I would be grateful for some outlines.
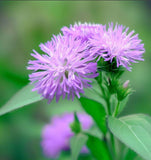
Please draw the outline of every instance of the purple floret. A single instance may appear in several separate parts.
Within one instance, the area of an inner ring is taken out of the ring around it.
[[[26,68],[33,71],[33,73],[29,75],[30,81],[34,83],[35,87],[32,91],[38,90],[38,93],[42,95],[44,98],[48,99],[49,104],[55,96],[57,103],[61,95],[64,99],[67,94],[68,99],[72,98],[72,101],[76,95],[80,99],[80,93],[84,93],[84,88],[91,87],[90,82],[91,84],[91,79],[96,77],[99,73],[96,73],[97,69],[97,63],[92,60],[94,60],[94,56],[90,54],[86,47],[88,47],[86,42],[82,43],[80,40],[76,40],[72,37],[59,35],[53,37],[52,40],[44,44],[40,44],[40,48],[45,54],[41,55],[33,49],[34,54],[30,54],[37,60],[31,60],[27,63],[30,65]]]
[[[130,62],[135,63],[138,61],[143,61],[142,55],[145,51],[144,46],[144,44],[142,44],[140,39],[138,38],[138,34],[135,34],[134,36],[134,30],[128,33],[129,28],[125,28],[125,26],[116,24],[114,28],[113,22],[112,24],[111,22],[108,29],[104,29],[107,31],[103,32],[98,33],[100,34],[96,34],[90,40],[90,44],[95,47],[92,49],[99,55],[104,58],[105,61],[109,61],[112,62],[114,57],[115,59],[116,57],[117,67],[118,67],[122,65],[124,67],[128,70],[130,71],[131,69],[132,68],[128,66],[132,64]]]
[[[65,114],[60,116],[54,116],[51,120],[50,124],[48,124],[43,128],[42,135],[42,140],[41,144],[43,149],[43,151],[46,157],[55,158],[57,158],[61,152],[61,151],[70,149],[70,144],[69,146],[70,139],[74,134],[71,130],[69,126],[74,120],[74,114],[70,113]],[[93,124],[91,117],[86,114],[82,113],[78,114],[77,114],[83,130],[88,130]],[[85,153],[89,152],[85,145],[80,152]]]

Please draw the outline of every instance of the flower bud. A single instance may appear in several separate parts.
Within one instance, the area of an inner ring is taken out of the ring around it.
[[[123,84],[123,88],[126,88],[124,89],[128,88],[128,87],[130,80],[129,80],[125,81],[125,83]]]
[[[131,81],[128,80],[126,81],[125,82],[122,86],[122,84],[119,85],[117,92],[117,97],[119,101],[121,101],[127,97],[132,91],[130,87],[129,86],[129,82]]]
[[[73,133],[74,132],[76,134],[80,133],[81,129],[81,125],[76,113],[74,113],[74,122],[70,124],[70,127]]]

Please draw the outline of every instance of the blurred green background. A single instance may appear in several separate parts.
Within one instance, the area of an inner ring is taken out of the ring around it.
[[[106,24],[113,21],[122,24],[139,33],[139,38],[142,39],[145,46],[146,52],[144,56],[145,61],[134,65],[132,72],[126,72],[123,78],[125,80],[130,79],[132,88],[136,91],[131,96],[126,108],[122,114],[137,113],[146,113],[151,115],[151,109],[150,105],[151,101],[151,28],[151,5],[150,1],[74,1],[47,1],[43,2],[37,1],[29,2],[31,1],[22,1],[2,2],[1,0],[0,5],[0,106],[6,103],[12,95],[25,85],[28,83],[28,75],[30,72],[26,70],[27,62],[31,58],[30,54],[34,48],[39,51],[38,45],[45,42],[51,38],[52,34],[58,34],[61,27],[69,25],[79,21],[84,22],[90,22]],[[52,113],[56,104],[49,106],[45,100],[44,102],[33,104],[12,112],[0,117],[0,160],[43,160],[48,159],[43,156],[40,144],[41,138],[41,130],[44,124],[49,123],[49,117],[48,113]],[[68,111],[60,102],[60,110]]]

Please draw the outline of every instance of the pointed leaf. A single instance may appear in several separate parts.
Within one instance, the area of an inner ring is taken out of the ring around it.
[[[88,134],[87,146],[92,154],[96,159],[97,160],[111,160],[110,154],[106,144],[104,141],[94,136]]]
[[[88,136],[81,133],[78,134],[72,137],[70,141],[71,155],[71,159],[73,160],[77,160],[78,159],[78,155],[79,155],[82,148],[86,143],[86,142],[88,138]]]
[[[151,158],[151,117],[141,114],[135,114],[137,115],[132,115],[123,117],[118,119],[117,118],[109,117],[108,120],[108,125],[112,133],[124,143],[130,148],[133,150],[145,159],[148,160],[150,160]]]
[[[143,159],[139,157],[137,153],[132,150],[128,148],[127,147],[124,157],[121,159],[124,160],[143,160]]]
[[[110,101],[111,107],[111,113],[113,113],[115,109],[115,107],[116,107],[118,102],[116,94],[113,94],[111,97]],[[121,113],[124,109],[129,99],[129,96],[126,97],[126,98],[121,101],[120,100],[119,107],[119,108],[117,112],[117,115]]]
[[[120,102],[119,110],[118,113],[121,113],[125,107],[129,99],[129,94],[127,97]]]
[[[106,123],[106,114],[105,109],[102,104],[98,102],[91,99],[85,98],[86,97],[82,97],[79,99],[84,110],[90,115],[91,115],[94,120],[101,131],[105,134],[107,132]]]
[[[95,125],[93,125],[89,130],[83,131],[85,133],[96,137],[100,139],[103,139],[103,134],[104,133],[100,132],[99,128]]]
[[[33,92],[31,91],[33,87],[33,85],[29,85],[31,84],[28,85],[23,88],[12,97],[5,105],[0,108],[0,115],[2,115],[17,109],[29,104],[42,100],[44,98],[40,97],[40,96],[37,92]]]
[[[83,93],[84,97],[86,97],[90,99],[94,100],[101,103],[101,104],[106,105],[106,101],[104,100],[105,99],[100,96],[102,93],[100,88],[99,85],[96,80],[92,80],[92,86],[94,87],[86,88],[84,90],[84,95]]]

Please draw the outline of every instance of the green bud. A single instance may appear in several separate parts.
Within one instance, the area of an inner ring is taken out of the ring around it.
[[[81,132],[81,125],[76,113],[74,113],[74,122],[70,124],[70,127],[73,133],[74,132],[76,134],[77,134]]]
[[[129,80],[128,80],[122,85],[121,83],[117,89],[117,97],[119,101],[121,101],[127,97],[132,91],[132,89],[128,86],[129,84]]]

